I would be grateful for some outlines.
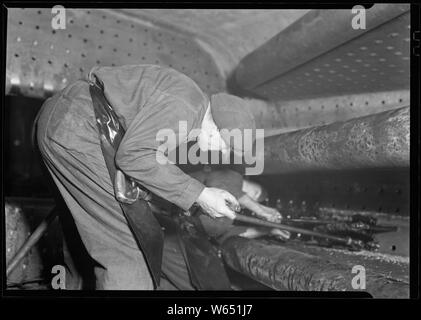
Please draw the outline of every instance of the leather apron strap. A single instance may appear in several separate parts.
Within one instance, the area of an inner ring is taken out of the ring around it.
[[[159,286],[161,275],[161,270],[163,246],[163,232],[160,225],[153,214],[148,204],[144,199],[139,197],[139,193],[137,188],[137,184],[128,177],[124,177],[125,189],[129,195],[133,196],[131,201],[122,201],[118,196],[117,199],[127,220],[129,226],[136,240],[138,245],[143,253],[152,277],[155,288]],[[117,116],[103,94],[103,87],[99,80],[95,78],[95,82],[89,82],[90,86],[89,88],[93,104],[97,124],[99,131],[102,152],[110,175],[111,180],[115,186],[116,177],[121,176],[122,172],[117,169],[115,163],[115,155],[119,145],[124,135],[125,131],[119,122]]]

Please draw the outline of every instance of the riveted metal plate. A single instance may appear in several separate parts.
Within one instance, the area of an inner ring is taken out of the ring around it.
[[[280,76],[275,79],[257,87],[253,91],[266,99],[275,100],[306,99],[304,98],[329,96],[404,89],[409,89],[410,53],[410,14],[406,13],[398,17],[306,63]]]
[[[131,64],[158,64],[171,67],[191,77],[205,92],[212,93],[222,90],[224,82],[213,60],[192,37],[158,27],[146,21],[126,19],[124,15],[108,10],[66,9],[66,29],[53,30],[51,26],[51,9],[8,9],[6,93],[18,91],[25,96],[43,97],[61,89],[69,83],[86,75],[94,65],[109,66]]]

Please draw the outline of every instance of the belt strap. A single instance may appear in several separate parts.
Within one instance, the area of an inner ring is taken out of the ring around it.
[[[138,197],[128,203],[118,201],[136,241],[138,245],[143,253],[152,277],[155,288],[159,286],[161,275],[161,270],[163,246],[163,233],[160,225],[154,216],[148,204],[144,199]],[[119,122],[118,118],[111,106],[104,95],[103,91],[103,87],[99,80],[95,77],[95,82],[89,82],[90,86],[89,88],[93,104],[96,121],[99,131],[102,152],[110,175],[111,181],[115,181],[117,173],[121,174],[116,167],[115,162],[115,154],[124,135],[125,131]],[[126,185],[133,188],[136,188],[136,183],[128,177],[126,177]]]

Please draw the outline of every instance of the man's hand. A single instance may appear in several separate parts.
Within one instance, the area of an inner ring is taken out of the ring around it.
[[[239,235],[239,236],[250,239],[253,239],[264,236],[269,235],[275,238],[282,240],[287,240],[291,237],[289,232],[285,230],[275,229],[262,228],[256,227],[250,227],[244,232],[240,234]]]
[[[238,207],[240,206],[237,200],[233,195],[226,191],[221,189],[215,188],[209,188],[205,187],[199,196],[197,202],[204,211],[212,218],[225,217],[232,219],[234,219],[236,215],[234,211],[228,204],[229,203],[234,207]]]
[[[274,208],[269,207],[259,204],[259,205],[261,208],[262,209],[257,212],[256,211],[256,215],[268,221],[277,223],[281,223],[282,219],[282,215]]]
[[[244,179],[243,182],[242,187],[242,191],[249,196],[253,200],[258,202],[263,192],[263,188],[258,184],[248,180]]]

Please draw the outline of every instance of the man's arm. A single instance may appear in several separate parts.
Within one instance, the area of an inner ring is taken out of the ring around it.
[[[159,147],[161,143],[158,139],[158,134],[164,130],[168,134],[174,135],[176,141],[169,147],[168,154],[184,141],[192,128],[200,127],[201,116],[200,109],[191,107],[186,101],[170,94],[162,93],[154,104],[140,110],[129,126],[116,154],[116,164],[119,169],[155,194],[175,204],[184,210],[188,210],[196,201],[206,213],[213,217],[225,216],[234,219],[235,213],[227,206],[227,202],[239,205],[237,199],[226,191],[214,188],[206,188],[202,183],[186,174],[179,168],[170,162],[163,163],[167,156]],[[186,128],[185,132],[180,132],[180,122],[183,122]]]
[[[116,165],[127,175],[133,178],[139,183],[152,192],[186,210],[196,201],[203,190],[205,188],[203,184],[187,175],[175,165],[171,163],[164,164],[158,160],[157,156],[161,156],[163,160],[166,156],[158,149],[161,142],[157,140],[158,133],[163,129],[173,133],[178,138],[176,139],[185,137],[185,133],[179,131],[179,125],[180,121],[185,121],[188,132],[197,122],[198,112],[189,108],[189,107],[172,95],[162,95],[158,101],[152,105],[146,106],[139,111],[128,128],[116,154]],[[175,148],[181,141],[177,141]]]

